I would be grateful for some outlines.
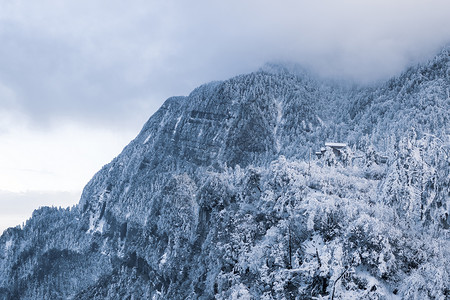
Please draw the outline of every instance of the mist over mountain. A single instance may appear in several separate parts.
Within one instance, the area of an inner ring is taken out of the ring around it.
[[[9,228],[0,238],[0,299],[446,299],[450,294],[450,242],[449,238],[450,176],[450,48],[446,47],[431,61],[411,68],[391,80],[371,86],[350,87],[322,81],[304,71],[283,65],[267,65],[255,72],[200,86],[188,96],[169,98],[149,120],[134,140],[110,163],[102,168],[86,186],[77,206],[65,209],[43,207],[35,211],[24,227]]]

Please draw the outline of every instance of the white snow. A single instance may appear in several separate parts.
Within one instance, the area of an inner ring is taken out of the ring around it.
[[[105,224],[105,220],[103,219],[101,219],[98,223],[96,228],[96,232],[97,231],[101,233],[103,233],[104,226]]]
[[[366,294],[368,294],[370,289],[374,286],[376,286],[379,293],[385,296],[386,298],[384,299],[395,300],[399,300],[402,298],[398,295],[396,295],[391,292],[389,287],[387,286],[385,282],[374,277],[365,270],[361,268],[356,268],[356,275],[367,280],[367,287]]]
[[[305,253],[311,255],[315,256],[317,251],[318,252],[320,257],[320,255],[324,246],[324,242],[321,236],[320,236],[316,234],[316,235],[313,236],[310,241],[306,241],[304,244],[305,249]]]
[[[324,122],[323,121],[320,117],[316,116],[316,117],[319,122],[321,126],[324,126]]]
[[[93,232],[95,229],[95,217],[92,215],[91,214],[89,221],[89,228],[87,232]]]
[[[238,299],[243,300],[249,300],[252,298],[247,288],[244,284],[241,283],[239,286],[235,287],[231,296],[231,299],[236,300]]]
[[[152,136],[152,134],[149,134],[147,138],[145,140],[143,144],[145,144],[149,141]]]
[[[283,114],[282,113],[282,104],[280,100],[275,101],[275,103],[277,112],[276,127],[275,125],[274,135],[276,139],[276,149],[278,153],[281,149],[280,143],[279,141],[277,131],[278,133],[278,128],[281,122]]]
[[[181,116],[177,118],[177,122],[176,122],[173,132],[173,136],[176,132],[176,130],[182,117]]]
[[[128,193],[128,192],[130,188],[130,187],[128,184],[124,189],[124,194]]]
[[[167,252],[165,252],[161,258],[159,264],[160,269],[167,261]]]
[[[103,233],[104,225],[105,225],[105,221],[104,219],[98,220],[96,222],[96,219],[94,215],[91,215],[90,220],[90,225],[88,231],[89,233],[98,232]]]
[[[5,246],[5,252],[9,251],[9,250],[12,246],[13,242],[11,238],[10,240],[6,241]]]

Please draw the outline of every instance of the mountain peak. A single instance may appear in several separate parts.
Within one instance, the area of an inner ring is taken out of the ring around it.
[[[306,71],[296,65],[268,64],[256,72],[200,86],[187,96],[169,98],[147,122],[137,137],[109,164],[103,167],[85,187],[79,205],[74,209],[43,208],[37,211],[24,227],[6,231],[0,238],[0,299],[52,299],[56,298],[101,299],[145,298],[150,299],[222,299],[249,298],[262,299],[333,298],[337,299],[380,298],[445,298],[448,294],[449,238],[450,177],[449,138],[449,52],[447,47],[431,62],[411,69],[396,78],[372,87],[345,88],[312,78]]]

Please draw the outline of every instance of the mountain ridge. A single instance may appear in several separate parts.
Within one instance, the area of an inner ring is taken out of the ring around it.
[[[8,229],[0,238],[0,298],[65,298],[88,299],[136,297],[154,299],[251,299],[288,299],[322,297],[341,299],[352,297],[369,299],[402,297],[445,298],[448,294],[448,253],[440,245],[448,245],[450,181],[449,170],[450,55],[447,47],[431,61],[411,68],[397,77],[376,86],[351,88],[326,83],[305,74],[295,74],[284,68],[267,67],[256,72],[202,85],[186,96],[169,98],[146,123],[140,133],[113,161],[102,168],[85,187],[79,203],[75,208],[63,210],[44,208],[36,211],[24,227]],[[329,140],[348,143],[348,153],[365,159],[350,159],[351,167],[328,148],[325,160],[312,160],[310,156]],[[388,156],[388,164],[381,164],[374,158],[382,154]],[[432,272],[442,275],[432,279]]]

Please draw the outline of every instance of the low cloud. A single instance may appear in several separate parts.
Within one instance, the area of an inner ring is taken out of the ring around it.
[[[0,231],[7,226],[14,226],[31,216],[33,209],[43,205],[67,206],[77,202],[83,186],[100,166],[110,160],[139,130],[148,117],[170,96],[187,94],[198,85],[209,81],[226,79],[234,75],[254,71],[269,61],[289,61],[298,63],[320,76],[366,83],[394,76],[410,65],[430,58],[450,41],[450,2],[446,0],[402,0],[394,1],[329,0],[317,1],[295,0],[271,1],[266,0],[192,1],[169,0],[165,1],[136,0],[131,2],[117,1],[60,0],[18,1],[0,0],[0,158]],[[62,190],[78,192],[58,192]]]
[[[54,1],[24,2],[0,0],[1,8],[0,17],[0,112],[20,113],[35,127],[55,126],[64,119],[95,125],[120,128],[140,126],[169,96],[187,94],[198,85],[207,81],[224,79],[241,73],[254,71],[266,62],[278,60],[297,62],[323,77],[339,78],[365,83],[386,78],[397,74],[407,66],[429,58],[450,40],[449,2],[445,0],[415,1],[361,1],[353,0],[331,1],[236,1],[164,1],[135,1],[126,3],[117,1]]]

